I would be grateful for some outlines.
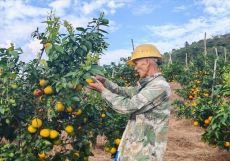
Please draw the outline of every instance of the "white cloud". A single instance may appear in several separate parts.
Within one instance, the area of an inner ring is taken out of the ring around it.
[[[83,2],[83,7],[81,7],[81,11],[86,15],[87,15],[95,11],[96,10],[101,10],[103,5],[106,3],[106,0],[98,0],[96,1],[92,1],[91,3]]]
[[[226,16],[227,14],[229,17],[230,11],[230,1],[228,0],[201,0],[203,1],[198,1],[194,4],[198,5],[202,5],[206,6],[204,8],[204,12],[212,15]]]
[[[113,14],[117,11],[114,10],[110,10],[110,13]]]
[[[0,44],[0,48],[9,48],[11,45],[12,41],[10,40],[6,40],[5,44]]]
[[[134,15],[140,15],[147,14],[151,13],[154,9],[162,7],[158,5],[151,6],[153,5],[140,5],[142,6],[135,7],[132,12]]]
[[[185,10],[187,8],[185,6],[181,6],[179,7],[175,7],[173,11],[174,12],[178,12],[182,10]]]
[[[107,51],[103,52],[106,54],[99,57],[101,58],[100,61],[100,65],[110,65],[112,61],[113,62],[118,63],[120,61],[120,57],[124,57],[125,58],[131,56],[132,49],[119,49],[111,51]]]
[[[116,5],[114,1],[110,1],[107,6],[112,9],[115,8],[119,8],[124,6],[126,4],[122,3],[117,4]]]
[[[69,8],[71,4],[71,0],[57,0],[55,1],[48,5],[53,8],[54,11],[57,16],[61,16],[65,15],[65,10],[63,9],[68,8]]]

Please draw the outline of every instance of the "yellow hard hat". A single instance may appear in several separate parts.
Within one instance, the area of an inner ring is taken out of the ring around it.
[[[138,46],[137,46],[133,52],[132,54],[131,61],[130,59],[127,63],[130,65],[135,65],[133,61],[133,60],[141,58],[150,57],[155,57],[159,59],[160,60],[162,60],[163,59],[159,51],[154,45],[148,44],[143,44]]]

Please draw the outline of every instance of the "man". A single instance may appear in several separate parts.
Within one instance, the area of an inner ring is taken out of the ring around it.
[[[167,140],[167,135],[170,112],[170,87],[169,85],[158,70],[158,64],[161,64],[162,58],[159,51],[155,46],[148,44],[143,44],[136,47],[128,64],[131,65],[135,65],[135,69],[142,79],[138,82],[138,86],[134,87],[120,87],[116,84],[101,76],[97,75],[94,79],[98,80],[98,83],[90,83],[89,88],[98,91],[102,93],[102,99],[116,112],[130,115],[130,117],[120,143],[116,157],[118,161],[162,161],[166,150]]]

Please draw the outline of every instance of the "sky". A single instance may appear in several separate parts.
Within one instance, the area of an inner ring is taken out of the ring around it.
[[[14,43],[15,47],[21,47],[24,53],[20,55],[20,60],[24,62],[29,62],[30,60],[37,59],[37,55],[42,47],[39,40],[31,38],[31,33],[38,28],[40,32],[44,32],[46,27],[44,23],[40,23],[45,21],[48,14],[51,10],[60,18],[62,22],[66,20],[72,24],[74,28],[79,27],[86,27],[88,23],[94,18],[98,18],[103,11],[105,14],[104,18],[109,19],[109,27],[104,28],[107,32],[105,41],[109,44],[108,48],[100,58],[100,65],[108,65],[112,62],[118,63],[121,57],[130,57],[133,50],[131,40],[132,38],[135,46],[146,43],[151,44],[157,47],[161,54],[183,47],[186,40],[189,44],[204,39],[204,34],[206,31],[206,37],[211,38],[212,36],[230,33],[230,0],[111,0],[24,0],[0,0],[0,48],[6,48],[10,46],[10,43]],[[65,29],[61,28],[60,33],[66,33]],[[42,59],[49,59],[44,53]]]

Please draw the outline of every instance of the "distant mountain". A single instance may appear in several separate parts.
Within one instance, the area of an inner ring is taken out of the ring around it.
[[[188,62],[193,61],[193,59],[196,59],[197,54],[204,52],[204,40],[201,40],[197,42],[192,42],[194,43],[190,44],[187,42],[185,42],[185,46],[180,48],[181,49],[172,49],[171,53],[170,51],[172,57],[172,61],[173,63],[178,62],[185,62],[186,53],[188,53]],[[224,47],[226,47],[226,50],[228,54],[230,51],[230,33],[226,34],[213,36],[212,38],[206,39],[206,43],[207,53],[211,53],[215,54],[215,47],[217,47],[218,55],[220,55],[224,54]],[[169,55],[167,51],[163,56],[164,57],[163,61],[164,65],[165,63],[167,64],[169,60]]]

